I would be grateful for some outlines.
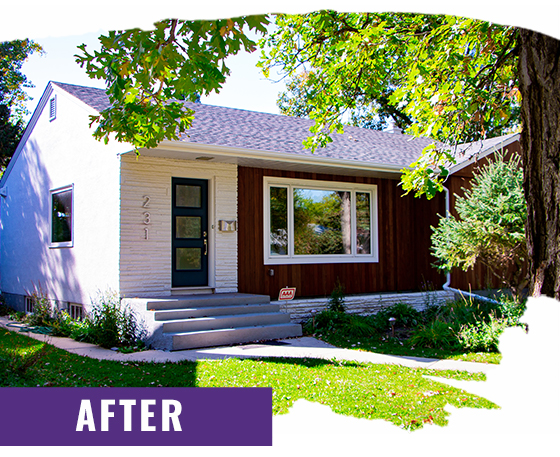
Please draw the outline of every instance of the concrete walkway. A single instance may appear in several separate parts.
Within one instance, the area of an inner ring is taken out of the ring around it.
[[[56,337],[28,332],[24,334],[75,354],[101,360],[159,362],[170,362],[233,358],[291,357],[296,358],[314,358],[344,360],[368,363],[393,364],[414,368],[423,368],[441,370],[457,370],[488,373],[498,367],[498,365],[450,360],[444,360],[414,357],[405,357],[388,355],[355,350],[341,349],[311,337],[304,337],[281,340],[220,347],[185,350],[171,352],[156,350],[150,350],[128,354],[121,353],[92,344],[75,341],[69,338]],[[18,331],[26,326],[0,316],[0,327],[13,331]]]

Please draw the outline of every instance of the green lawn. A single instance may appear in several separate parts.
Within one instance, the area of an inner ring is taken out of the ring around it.
[[[334,332],[330,333],[316,334],[311,335],[337,347],[349,349],[393,355],[458,360],[474,362],[499,364],[502,356],[499,352],[465,352],[461,350],[449,350],[438,348],[434,349],[430,348],[413,348],[408,345],[395,339],[387,338],[385,342],[376,337],[355,336],[350,333]]]
[[[485,381],[484,374],[470,374],[465,372],[413,369],[390,365],[366,364],[309,359],[292,359],[278,358],[243,360],[237,359],[173,363],[152,363],[101,361],[75,355],[17,333],[0,329],[0,386],[25,386],[88,387],[108,386],[121,387],[243,387],[261,386],[273,388],[273,413],[278,414],[286,413],[296,400],[301,398],[330,406],[335,412],[360,418],[383,419],[409,430],[419,429],[424,423],[447,424],[447,414],[444,410],[446,403],[456,407],[493,408],[498,407],[485,399],[423,377],[427,375],[463,380]]]

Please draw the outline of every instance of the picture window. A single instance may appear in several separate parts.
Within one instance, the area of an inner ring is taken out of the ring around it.
[[[265,179],[265,233],[265,264],[320,263],[377,262],[377,187],[373,185],[318,181],[306,181],[271,177]]]

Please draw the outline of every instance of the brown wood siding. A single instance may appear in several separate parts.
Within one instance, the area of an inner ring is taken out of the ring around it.
[[[329,296],[335,286],[337,279],[344,285],[346,294],[421,290],[427,281],[439,289],[446,278],[430,265],[434,260],[429,254],[431,226],[437,224],[437,213],[443,214],[445,209],[444,196],[440,195],[430,201],[423,198],[418,199],[411,196],[401,197],[402,191],[396,180],[344,176],[239,167],[238,174],[239,199],[238,203],[239,285],[240,292],[270,295],[273,299],[277,297],[280,289],[287,286],[297,287],[297,297]],[[263,176],[284,177],[298,179],[364,183],[377,185],[378,203],[378,229],[379,263],[264,265],[263,212]],[[269,269],[274,269],[274,276],[269,275]]]

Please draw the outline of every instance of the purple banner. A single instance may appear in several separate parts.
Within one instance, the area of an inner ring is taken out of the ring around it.
[[[2,403],[0,416],[1,446],[272,446],[272,388],[1,388]]]

